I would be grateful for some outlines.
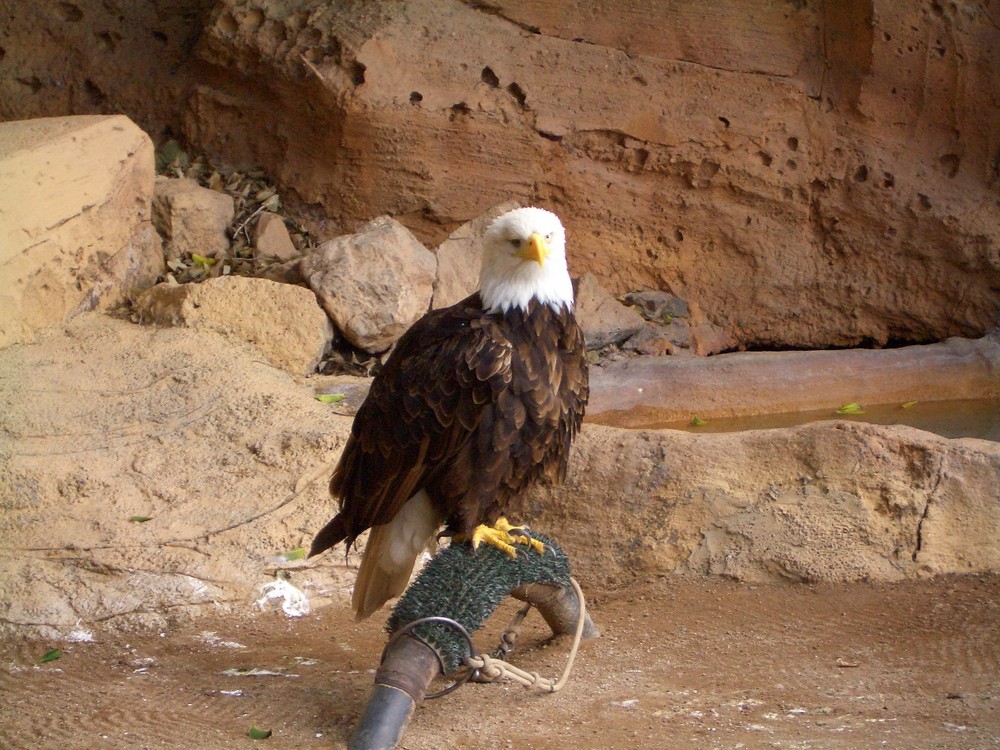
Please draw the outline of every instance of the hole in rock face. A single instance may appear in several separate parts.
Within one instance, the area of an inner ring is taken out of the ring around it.
[[[415,104],[420,102],[424,99],[421,93],[416,91],[412,91],[409,96],[409,102]]]
[[[91,79],[86,79],[84,82],[84,89],[88,99],[91,104],[97,106],[102,105],[107,99],[106,95]]]
[[[95,35],[97,40],[98,45],[104,52],[114,52],[117,48],[120,37],[121,36],[109,31],[104,31]]]
[[[886,172],[883,175],[883,179],[882,183],[884,188],[890,188],[894,187],[895,181],[894,175],[890,173]]]
[[[229,37],[234,36],[238,29],[239,25],[232,13],[227,10],[221,14],[216,22],[216,30],[224,36]]]
[[[37,76],[32,76],[29,78],[18,78],[17,81],[31,90],[31,93],[35,94],[36,93],[43,88],[44,84]]]
[[[462,101],[452,105],[450,108],[449,121],[454,121],[461,117],[471,115],[472,110],[466,102]]]
[[[498,88],[500,83],[498,77],[495,73],[488,65],[482,69],[481,76],[481,80],[492,88]]]
[[[799,141],[797,137],[792,136],[788,138],[787,143],[789,149],[793,151],[797,151],[799,146]]]
[[[55,9],[60,18],[64,21],[69,22],[77,22],[83,19],[83,12],[80,7],[72,3],[66,2],[60,2],[55,5]]]
[[[674,229],[674,237],[677,242],[682,242],[684,239],[684,232],[679,228]]]
[[[866,165],[861,165],[855,170],[853,178],[856,182],[862,183],[867,181],[868,177],[868,169]]]
[[[759,151],[757,155],[761,162],[763,166],[768,167],[772,164],[773,158],[771,155],[763,151]]]
[[[942,169],[949,178],[955,177],[959,170],[960,164],[960,157],[952,153],[943,155],[938,159]]]
[[[524,107],[526,100],[526,94],[522,88],[515,82],[512,82],[507,88],[508,92],[513,96],[520,106]]]
[[[931,202],[928,196],[922,194],[918,194],[918,199],[920,207],[924,210],[929,210],[931,207]]]
[[[731,124],[729,119],[723,116],[719,116],[718,118],[720,122],[722,122],[725,128],[729,128]]]
[[[355,61],[351,67],[351,73],[352,81],[356,86],[361,85],[365,82],[365,72],[366,68],[362,63]]]

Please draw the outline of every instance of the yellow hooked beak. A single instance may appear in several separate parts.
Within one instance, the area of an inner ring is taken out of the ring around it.
[[[532,260],[537,261],[541,267],[546,257],[551,253],[550,249],[544,237],[537,233],[532,233],[525,245],[515,256],[526,260]]]

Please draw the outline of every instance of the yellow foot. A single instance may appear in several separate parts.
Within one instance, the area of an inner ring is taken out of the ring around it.
[[[512,545],[519,544],[529,546],[540,554],[544,554],[546,549],[543,543],[523,533],[525,528],[511,525],[505,518],[501,517],[492,527],[484,524],[476,527],[469,538],[474,549],[478,549],[479,544],[484,542],[499,549],[512,558],[517,558],[517,549]]]

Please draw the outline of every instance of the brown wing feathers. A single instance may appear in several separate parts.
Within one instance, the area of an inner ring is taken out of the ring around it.
[[[470,531],[477,523],[494,521],[532,483],[543,476],[557,481],[565,474],[570,442],[580,426],[587,397],[587,376],[582,337],[571,314],[536,305],[526,314],[516,310],[502,316],[483,314],[477,294],[453,307],[433,313],[413,327],[400,341],[358,413],[347,446],[331,481],[331,493],[342,500],[341,511],[317,536],[309,554],[316,554],[346,538],[349,543],[368,527],[388,523],[415,491],[424,489],[451,532]]]

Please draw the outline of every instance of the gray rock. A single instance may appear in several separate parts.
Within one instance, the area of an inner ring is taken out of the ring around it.
[[[648,291],[632,292],[625,295],[623,299],[626,304],[635,306],[645,319],[657,322],[663,322],[667,316],[674,318],[687,318],[689,314],[689,307],[686,301],[666,291]]]
[[[576,299],[575,310],[577,320],[584,332],[587,349],[593,350],[624,341],[644,328],[646,324],[642,317],[632,309],[623,305],[602,288],[595,277],[587,272],[574,283]]]
[[[300,262],[300,271],[337,327],[352,344],[372,354],[385,351],[420,317],[428,311],[432,296],[436,264],[434,256],[400,223],[389,217],[380,217],[365,225],[356,233],[328,241]]]
[[[229,248],[230,241],[226,231],[232,222],[234,214],[234,206],[232,197],[220,192],[202,187],[194,179],[157,176],[155,183],[153,205],[153,222],[164,241],[164,252],[167,259],[174,259],[194,253],[207,257],[215,257]]]
[[[437,262],[437,275],[434,285],[434,292],[432,305],[434,309],[452,305],[478,290],[479,276],[482,254],[482,236],[493,221],[503,214],[522,206],[517,201],[509,201],[495,206],[476,218],[464,224],[452,233],[436,250]]]

